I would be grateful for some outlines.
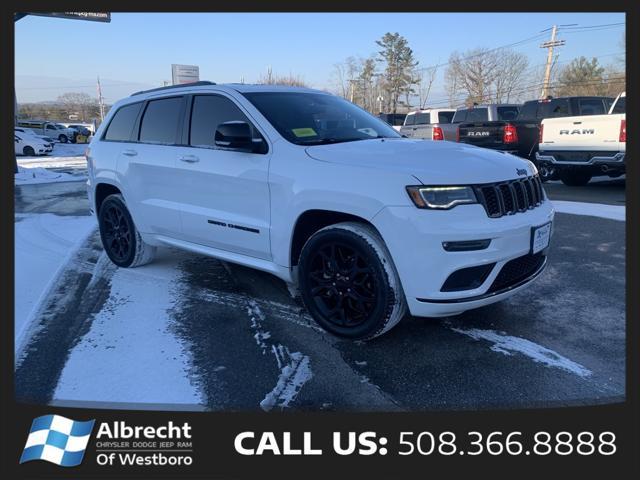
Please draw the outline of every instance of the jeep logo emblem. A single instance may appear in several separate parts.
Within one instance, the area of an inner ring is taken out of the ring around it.
[[[517,174],[521,176],[526,176],[527,174],[527,170],[525,169],[516,169]]]
[[[579,134],[577,135],[590,134],[595,134],[595,130],[593,129],[585,129],[579,130],[581,129],[577,129],[571,130],[563,129],[559,131],[560,136],[561,135],[572,135]]]

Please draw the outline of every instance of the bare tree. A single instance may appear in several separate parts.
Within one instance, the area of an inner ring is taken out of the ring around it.
[[[458,52],[453,52],[450,57],[447,69],[447,77],[449,81],[455,78],[456,90],[452,93],[457,94],[466,94],[466,99],[467,103],[480,103],[489,100],[491,92],[491,87],[497,77],[498,57],[495,51],[491,51],[484,48],[479,48],[467,52],[463,55]]]
[[[67,117],[68,119],[70,115],[78,115],[80,121],[85,122],[97,116],[98,100],[85,93],[73,92],[68,92],[58,97],[57,101],[61,104],[66,111]]]
[[[271,67],[268,67],[266,74],[260,77],[257,82],[258,84],[277,85],[293,86],[304,87],[308,86],[304,80],[302,76],[290,73],[287,75],[274,74]]]
[[[417,83],[417,90],[419,102],[419,108],[423,110],[426,106],[437,72],[437,67],[431,67],[424,70],[417,70],[414,78]]]
[[[347,99],[351,97],[352,93],[353,83],[361,74],[363,66],[363,60],[352,56],[348,57],[342,62],[334,64],[334,69],[332,75],[332,81],[335,88],[335,93]]]
[[[504,51],[500,55],[496,64],[495,79],[493,83],[493,87],[495,91],[494,99],[496,103],[507,103],[517,98],[517,88],[522,86],[522,81],[529,62],[526,56],[520,53],[513,51]]]

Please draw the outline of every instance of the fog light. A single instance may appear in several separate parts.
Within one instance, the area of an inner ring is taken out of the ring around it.
[[[442,243],[444,250],[450,252],[470,251],[481,250],[485,249],[491,244],[491,239],[480,239],[482,240],[458,241],[447,241]]]

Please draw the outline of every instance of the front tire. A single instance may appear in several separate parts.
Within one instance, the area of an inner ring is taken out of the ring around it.
[[[68,141],[68,137],[66,135],[62,134],[58,138],[61,143],[67,143]]]
[[[560,173],[560,178],[563,183],[568,186],[583,186],[589,183],[592,177],[591,173],[580,171],[564,171]]]
[[[32,147],[28,146],[25,146],[23,150],[23,154],[26,156],[35,156],[35,151]]]
[[[355,222],[345,222],[326,227],[315,233],[303,247],[298,263],[300,293],[307,308],[318,324],[326,330],[335,335],[356,340],[371,339],[388,331],[402,319],[407,309],[406,302],[397,272],[386,246],[375,229],[367,225]]]
[[[106,197],[99,209],[98,221],[102,243],[106,253],[113,263],[123,268],[134,268],[151,262],[155,258],[156,248],[144,242],[137,229],[128,210],[121,194],[113,194]]]

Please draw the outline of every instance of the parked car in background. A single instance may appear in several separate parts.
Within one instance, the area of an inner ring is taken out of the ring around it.
[[[527,287],[545,268],[555,213],[532,164],[509,155],[450,142],[431,142],[406,138],[359,107],[326,92],[296,87],[201,82],[143,91],[115,103],[86,151],[88,170],[87,192],[92,212],[96,212],[102,243],[110,261],[121,267],[136,267],[152,261],[157,246],[167,245],[266,271],[289,283],[297,283],[305,305],[318,324],[335,335],[355,339],[369,339],[385,333],[400,321],[407,309],[415,316],[445,317],[503,300]]]
[[[407,114],[395,113],[379,113],[377,117],[384,121],[393,127],[397,131],[399,131],[403,124]]]
[[[69,128],[75,129],[79,134],[83,136],[88,137],[92,134],[90,130],[86,127],[82,125],[74,124],[72,124],[67,126]]]
[[[626,95],[624,91],[618,96],[606,115],[587,115],[544,119],[541,124],[539,145],[536,157],[538,164],[555,169],[559,178],[567,185],[576,186],[587,184],[593,176],[601,176],[618,177],[625,173],[626,133]]]
[[[452,119],[456,110],[454,109],[441,109],[429,108],[408,113],[400,130],[400,133],[410,138],[419,138],[438,141],[441,140],[456,141],[456,128],[451,126]]]
[[[15,154],[28,156],[43,155],[47,154],[47,144],[43,141],[35,137],[26,135],[23,133],[14,133],[14,140]]]
[[[54,140],[49,137],[41,135],[36,134],[33,130],[27,128],[19,127],[14,127],[14,133],[19,134],[22,136],[34,137],[44,142],[46,147],[46,153],[52,152],[54,147]]]
[[[77,134],[76,130],[65,127],[60,124],[52,122],[40,120],[18,120],[18,126],[31,129],[36,133],[40,135],[44,135],[52,138],[62,143],[75,142],[75,138]]]
[[[472,115],[468,114],[459,125],[461,142],[511,153],[535,162],[535,156],[538,146],[540,123],[545,118],[567,117],[577,115],[592,115],[605,114],[609,109],[613,99],[608,97],[581,96],[579,97],[567,97],[528,101],[523,104],[514,118],[513,112],[508,112],[501,118],[486,119],[484,114],[480,115],[476,112]],[[537,165],[543,181],[555,178],[555,172],[546,166]],[[463,118],[454,116],[454,123]]]

